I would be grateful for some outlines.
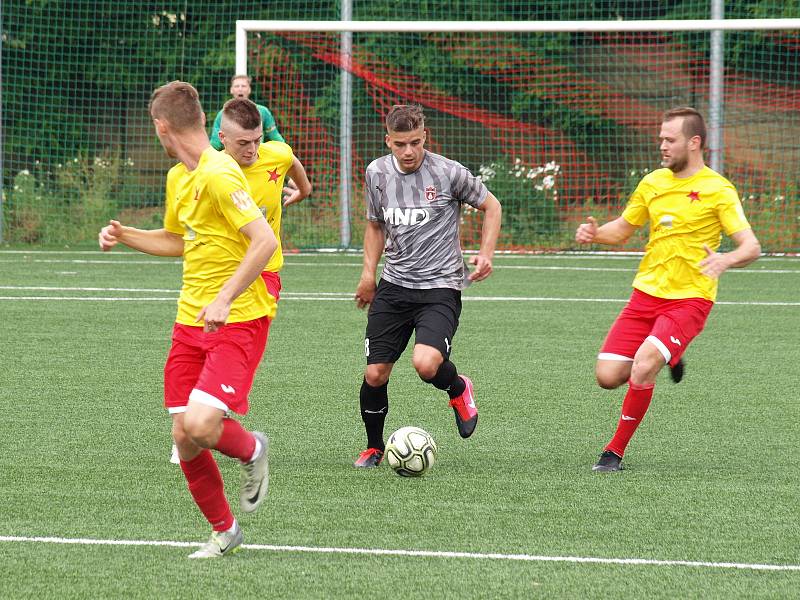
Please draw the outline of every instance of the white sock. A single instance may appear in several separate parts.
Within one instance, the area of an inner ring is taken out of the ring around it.
[[[259,455],[262,448],[263,447],[260,441],[256,436],[255,439],[255,447],[254,452],[249,461],[247,462],[251,462]]]

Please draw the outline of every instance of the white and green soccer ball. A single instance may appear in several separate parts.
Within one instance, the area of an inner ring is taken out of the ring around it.
[[[437,446],[431,435],[419,427],[407,426],[396,431],[390,435],[385,450],[385,457],[390,467],[399,475],[407,477],[415,477],[423,475],[434,465],[437,451]]]

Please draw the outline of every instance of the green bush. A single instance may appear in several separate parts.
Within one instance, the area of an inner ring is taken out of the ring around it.
[[[561,167],[552,161],[543,166],[527,166],[518,158],[511,163],[504,157],[479,168],[480,178],[503,206],[503,217],[502,231],[503,239],[514,245],[532,244],[538,236],[552,236],[558,232],[560,226],[557,207],[558,196],[557,181]]]

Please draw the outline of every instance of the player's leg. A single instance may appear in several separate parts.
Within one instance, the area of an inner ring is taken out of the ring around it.
[[[673,366],[679,363],[683,354],[691,341],[702,331],[712,303],[701,299],[687,299],[685,300],[662,300],[657,311],[658,315],[653,324],[651,331],[636,353],[632,366],[628,389],[622,405],[622,413],[614,436],[606,447],[606,452],[613,453],[614,457],[605,456],[607,462],[613,463],[605,466],[613,467],[617,456],[621,460],[631,439],[644,417],[651,402],[658,373],[666,365]],[[595,470],[614,470],[613,468]]]
[[[210,451],[195,442],[187,432],[184,421],[190,394],[203,369],[205,358],[205,352],[202,346],[202,328],[176,324],[173,329],[172,344],[164,369],[164,382],[165,404],[173,420],[172,436],[178,452],[179,463],[187,481],[188,488],[195,502],[213,528],[212,539],[192,557],[220,556],[234,551],[241,543],[241,532],[236,524],[224,493],[222,478],[217,465]]]
[[[425,302],[420,304],[415,314],[415,328],[416,334],[412,363],[421,379],[446,392],[450,398],[449,405],[453,408],[458,431],[462,438],[467,438],[472,435],[477,424],[478,414],[471,380],[464,375],[460,375],[450,356],[453,340],[457,330],[461,311],[460,291],[447,289],[418,290]]]
[[[595,371],[598,384],[605,389],[615,389],[630,381],[636,357],[649,333],[656,318],[656,299],[634,290],[628,303],[620,313],[609,331],[598,355]],[[605,447],[593,469],[602,472],[617,471],[621,469],[622,453],[615,452],[610,443]],[[623,400],[622,416],[619,423],[628,423],[627,406]],[[630,383],[626,399],[631,399]]]
[[[394,364],[401,355],[407,345],[413,330],[413,321],[404,297],[405,290],[382,280],[379,284],[378,289],[369,310],[364,343],[364,351],[367,364],[359,395],[360,412],[365,427],[367,439],[367,447],[354,462],[354,466],[361,468],[377,467],[382,461],[385,445],[383,437],[385,420],[388,413],[388,381]]]
[[[242,467],[240,494],[240,508],[245,512],[254,512],[263,500],[268,490],[268,458],[269,442],[267,436],[260,432],[249,432],[237,420],[225,416],[231,411],[245,415],[249,409],[248,398],[254,377],[265,348],[269,330],[270,321],[266,316],[252,321],[229,324],[206,337],[206,356],[203,370],[191,394],[186,419],[187,432],[199,446],[215,449],[229,457],[238,459]]]

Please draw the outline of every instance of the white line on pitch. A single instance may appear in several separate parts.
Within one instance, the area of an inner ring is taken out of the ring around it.
[[[482,560],[499,560],[533,562],[546,562],[648,566],[674,566],[767,571],[800,571],[800,565],[673,560],[563,556],[547,556],[516,553],[512,554],[390,549],[366,548],[317,547],[282,545],[244,544],[244,549],[280,552],[342,554],[438,558],[456,558]],[[201,543],[170,541],[122,540],[111,540],[76,538],[10,536],[0,536],[0,542],[16,542],[85,545],[187,547],[198,547]]]
[[[94,297],[90,296],[82,297],[56,296],[0,296],[0,301],[80,301],[87,302],[96,301],[100,302],[173,301],[177,301],[177,296],[171,297]],[[616,299],[612,298],[577,298],[555,297],[512,297],[465,296],[461,299],[466,302],[577,302],[600,303],[626,303],[627,298]],[[293,300],[320,301],[340,301],[353,302],[353,297],[351,293],[321,293],[316,292],[307,294],[301,293],[285,293],[280,296],[288,301]],[[762,301],[718,301],[717,305],[746,306],[800,306],[800,302]]]
[[[179,260],[149,260],[81,259],[35,259],[30,262],[45,264],[76,264],[99,265],[178,265],[183,263]],[[636,269],[633,265],[629,268],[611,267],[552,266],[544,265],[513,265],[495,264],[493,269],[498,270],[558,271],[601,272],[615,272],[634,273]],[[304,262],[287,260],[285,265],[289,267],[295,266],[325,268],[336,267],[362,268],[362,262]],[[730,269],[725,273],[754,274],[800,274],[800,269],[765,269],[751,268],[749,269]],[[0,263],[18,263],[21,261],[0,259]]]

